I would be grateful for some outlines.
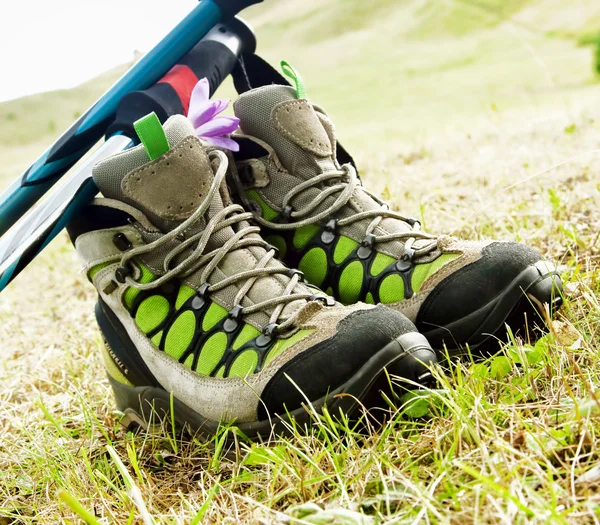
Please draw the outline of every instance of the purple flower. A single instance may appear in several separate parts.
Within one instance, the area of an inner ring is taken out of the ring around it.
[[[209,100],[209,83],[207,79],[203,78],[197,83],[192,92],[188,114],[188,118],[194,126],[197,137],[213,144],[219,147],[235,151],[239,151],[239,144],[225,135],[235,132],[239,125],[239,121],[238,117],[216,116],[228,107],[230,100]]]

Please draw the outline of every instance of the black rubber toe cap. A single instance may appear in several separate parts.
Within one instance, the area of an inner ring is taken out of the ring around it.
[[[456,271],[437,285],[429,295],[420,309],[416,323],[419,330],[426,332],[433,327],[445,326],[453,322],[466,317],[483,308],[499,296],[519,274],[541,259],[539,252],[532,248],[515,242],[494,242],[484,248],[480,259]]]
[[[263,402],[259,406],[259,419],[267,418],[267,413],[280,414],[300,408],[307,399],[314,401],[344,385],[372,356],[395,339],[403,334],[416,331],[415,326],[401,313],[380,305],[374,308],[355,312],[339,322],[334,336],[301,353],[282,367],[267,384],[261,397]]]

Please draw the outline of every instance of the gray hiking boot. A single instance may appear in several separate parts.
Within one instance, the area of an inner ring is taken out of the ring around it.
[[[309,281],[346,305],[361,301],[374,304],[385,304],[406,315],[439,351],[445,346],[453,353],[469,344],[472,351],[487,353],[498,349],[497,338],[506,339],[506,322],[516,334],[526,323],[534,324],[541,321],[537,306],[548,303],[552,312],[561,306],[561,281],[553,266],[543,260],[535,249],[513,242],[466,242],[447,236],[435,236],[422,231],[418,222],[393,211],[363,187],[352,164],[338,161],[335,127],[323,110],[302,97],[303,89],[270,84],[241,94],[234,107],[242,132],[236,139],[242,149],[236,154],[238,174],[230,182],[244,208],[253,212],[266,240],[278,248],[281,260],[291,267],[300,269]]]
[[[94,168],[94,180],[105,197],[94,200],[68,229],[87,274],[99,293],[95,314],[106,344],[104,358],[119,410],[125,413],[124,423],[147,426],[153,416],[161,418],[170,413],[171,401],[177,422],[208,437],[216,432],[219,422],[235,422],[248,437],[268,437],[279,418],[308,422],[309,416],[303,407],[310,402],[317,411],[326,403],[332,413],[352,414],[364,402],[368,408],[388,382],[387,373],[417,382],[429,377],[427,368],[436,358],[427,341],[403,315],[390,309],[362,304],[345,307],[301,281],[301,275],[275,259],[275,252],[258,234],[259,228],[247,222],[252,216],[230,200],[225,182],[229,161],[225,152],[199,140],[187,118],[173,117],[163,126],[151,117],[144,118],[143,144],[102,161]]]

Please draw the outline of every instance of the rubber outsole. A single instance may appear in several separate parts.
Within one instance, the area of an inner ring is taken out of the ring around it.
[[[403,391],[431,385],[432,380],[430,368],[438,360],[425,337],[415,332],[402,335],[373,355],[344,385],[325,396],[293,411],[283,414],[271,414],[269,419],[248,423],[235,424],[250,439],[267,440],[270,436],[287,432],[291,429],[310,425],[314,412],[320,414],[325,405],[333,416],[341,413],[351,419],[364,408],[368,409],[385,407],[384,397],[393,398]],[[220,422],[204,418],[161,387],[151,386],[130,386],[119,382],[108,375],[114,392],[118,410],[124,414],[121,424],[130,430],[140,427],[149,430],[174,423],[177,428],[186,430],[200,440],[209,441],[218,431]]]
[[[514,335],[531,335],[538,331],[542,331],[548,320],[563,304],[563,286],[559,275],[552,265],[544,261],[539,261],[522,271],[502,293],[492,301],[465,317],[443,327],[419,326],[421,330],[441,358],[447,354],[454,355],[467,354],[467,345],[471,355],[485,357],[496,353],[499,348],[499,342],[508,341],[507,324]],[[548,313],[539,310],[544,305],[548,305]]]

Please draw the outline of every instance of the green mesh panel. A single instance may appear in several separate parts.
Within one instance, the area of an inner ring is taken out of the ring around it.
[[[312,237],[316,235],[320,228],[318,225],[310,224],[299,228],[295,231],[293,239],[293,243],[295,248],[300,249],[304,247],[308,243]]]
[[[160,343],[162,339],[163,332],[161,331],[159,332],[153,336],[151,340],[156,347],[159,347]]]
[[[124,294],[124,302],[128,309],[132,309],[131,308],[135,299],[140,292],[140,290],[132,287],[129,287]],[[146,284],[152,281],[155,277],[150,270],[143,265],[140,264],[141,276],[138,282],[142,284]]]
[[[418,292],[425,281],[432,275],[445,265],[460,256],[458,254],[443,254],[430,263],[424,264],[417,264],[413,272],[411,284],[414,292]]]
[[[194,355],[193,353],[189,355],[184,362],[184,366],[185,366],[190,369],[192,369],[192,367],[194,359]]]
[[[175,307],[177,310],[191,297],[197,292],[192,288],[184,284],[181,284],[176,301]]]
[[[225,367],[223,366],[221,366],[215,375],[216,378],[223,378],[224,376]]]
[[[186,311],[179,315],[171,327],[166,338],[164,352],[176,359],[180,359],[190,344],[193,338],[196,326],[196,322],[194,313],[190,311]]]
[[[144,299],[137,310],[135,319],[138,326],[144,333],[147,333],[159,326],[166,318],[169,312],[169,303],[167,299],[159,295],[155,295]]]
[[[375,304],[375,302],[372,294],[370,293],[372,292],[368,292],[366,296],[365,301],[368,304]]]
[[[248,190],[246,193],[247,199],[256,201],[260,206],[262,210],[264,218],[269,221],[272,221],[278,217],[278,213],[269,206],[262,198],[256,190]]]
[[[333,258],[335,264],[341,264],[353,250],[357,247],[359,243],[345,236],[341,236],[338,241],[335,248]]]
[[[247,350],[243,352],[236,358],[231,367],[228,376],[231,377],[243,377],[253,373],[258,362],[258,356],[256,352],[252,350]]]
[[[217,332],[210,337],[204,344],[202,348],[196,368],[198,374],[207,376],[210,375],[219,362],[226,350],[227,346],[227,335],[223,332]]]
[[[327,295],[332,296],[333,296],[334,292],[333,293],[333,289],[332,287],[328,287],[326,291],[325,291]]]
[[[304,255],[299,264],[299,269],[304,273],[307,280],[316,286],[320,286],[327,274],[327,259],[325,251],[320,248],[313,248]]]
[[[88,273],[88,277],[90,281],[91,281],[96,274],[101,270],[107,267],[112,264],[114,264],[111,262],[105,262],[97,265],[90,269]]]
[[[202,330],[206,332],[216,325],[219,321],[225,317],[228,313],[226,309],[215,303],[211,303],[211,304],[208,310],[204,315],[202,323]]]
[[[283,237],[276,235],[266,236],[265,240],[272,245],[276,247],[279,251],[279,258],[282,259],[284,258],[287,250],[287,246],[285,241]]]
[[[246,343],[251,340],[258,336],[261,332],[251,325],[245,324],[235,340],[233,344],[233,349],[236,350],[238,349]]]
[[[306,329],[304,330],[300,330],[290,337],[286,339],[282,339],[277,341],[277,342],[269,352],[265,360],[264,367],[265,367],[272,361],[290,347],[315,331]]]
[[[381,253],[377,253],[370,270],[371,275],[374,276],[378,275],[380,273],[392,263],[396,262],[396,259],[387,255]]]
[[[379,294],[380,302],[387,304],[397,302],[404,300],[404,283],[402,277],[397,274],[391,274],[384,278],[379,288]]]
[[[359,298],[362,286],[363,276],[363,267],[360,261],[354,261],[345,268],[340,277],[339,286],[340,302],[348,304],[356,302]]]

